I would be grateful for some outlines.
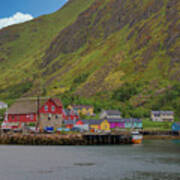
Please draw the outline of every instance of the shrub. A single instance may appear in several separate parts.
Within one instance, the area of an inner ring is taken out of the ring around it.
[[[124,102],[130,99],[130,98],[138,93],[138,89],[136,85],[136,84],[125,83],[123,86],[114,91],[113,96],[112,94],[112,99]]]

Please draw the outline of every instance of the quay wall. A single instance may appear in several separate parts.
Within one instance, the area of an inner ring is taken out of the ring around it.
[[[25,134],[27,135],[21,134],[1,134],[0,137],[0,144],[3,145],[7,144],[12,145],[102,145],[125,144],[131,144],[131,136],[117,135],[110,135],[112,134],[106,135],[102,135],[82,134],[68,135],[48,134]]]

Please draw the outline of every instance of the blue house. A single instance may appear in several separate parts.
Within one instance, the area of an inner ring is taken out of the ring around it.
[[[133,128],[142,129],[143,128],[143,124],[141,119],[130,118],[128,119],[124,119],[125,123],[125,128]]]
[[[179,131],[180,133],[180,122],[176,122],[172,124],[172,131],[177,132]]]

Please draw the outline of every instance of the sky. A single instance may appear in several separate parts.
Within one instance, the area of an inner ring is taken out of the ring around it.
[[[1,29],[10,25],[20,23],[25,22],[42,15],[47,14],[54,12],[62,7],[67,1],[68,0],[1,0],[0,11],[0,29]]]

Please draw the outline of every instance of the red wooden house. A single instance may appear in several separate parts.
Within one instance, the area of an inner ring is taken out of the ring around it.
[[[84,125],[84,122],[82,120],[78,120],[76,123],[76,125]]]
[[[39,121],[39,123],[42,128],[44,128],[46,126],[60,126],[61,123],[62,125],[62,116],[63,106],[60,100],[56,98],[50,98],[48,99],[43,98],[39,99],[39,101],[36,99],[20,99],[15,102],[8,110],[5,118],[7,123],[11,123],[19,125],[18,126],[23,123],[27,124],[32,123],[36,123],[38,119]]]
[[[79,116],[78,112],[74,110],[64,109],[63,110],[63,120],[72,120],[76,121],[79,120]]]

